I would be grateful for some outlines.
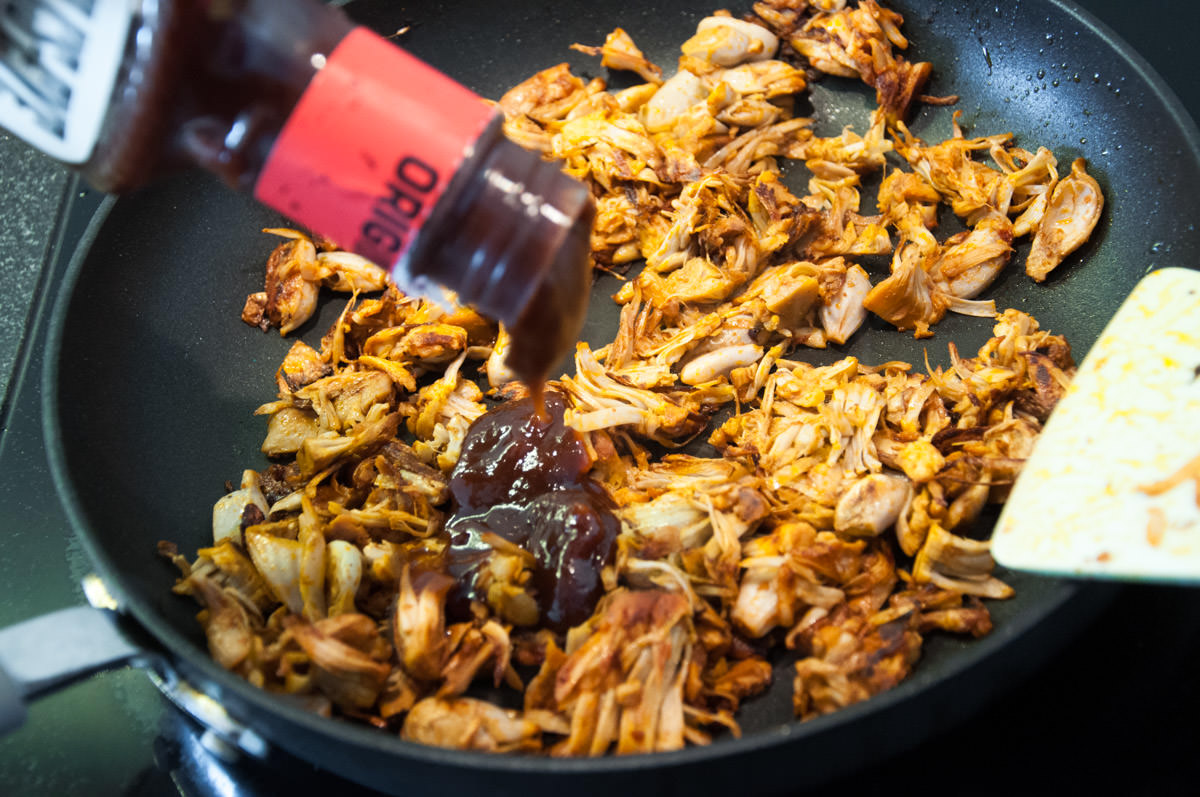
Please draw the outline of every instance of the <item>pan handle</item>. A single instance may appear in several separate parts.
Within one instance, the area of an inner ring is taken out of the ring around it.
[[[98,671],[147,661],[154,655],[133,642],[120,628],[115,611],[88,606],[75,606],[31,619],[0,630],[0,737],[17,728],[24,722],[27,702],[42,694],[65,686]]]

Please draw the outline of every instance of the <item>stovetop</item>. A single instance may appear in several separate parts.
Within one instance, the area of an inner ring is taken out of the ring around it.
[[[1200,590],[1139,585],[1124,588],[1108,608],[1043,669],[967,722],[942,733],[896,759],[881,762],[810,794],[888,794],[919,789],[981,795],[1064,791],[1133,794],[1191,794],[1200,780],[1195,719],[1200,713]],[[0,139],[0,301],[0,392],[4,396],[0,467],[0,626],[83,601],[79,583],[90,567],[58,503],[43,452],[40,412],[40,379],[45,317],[74,245],[101,198],[18,143]],[[97,675],[34,704],[25,727],[0,741],[0,794],[193,795],[370,794],[304,763],[277,753],[266,763],[248,759],[227,762],[204,747],[200,727],[172,707],[141,671],[124,670]],[[1200,5],[1091,0],[1080,3],[1124,37],[1165,77],[1195,117],[1200,116],[1200,83],[1194,82],[1194,34],[1200,21]]]

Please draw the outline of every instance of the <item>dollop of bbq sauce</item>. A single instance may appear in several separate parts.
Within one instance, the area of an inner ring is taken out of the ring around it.
[[[587,619],[603,592],[600,570],[613,561],[619,522],[613,512],[614,504],[604,487],[587,475],[591,463],[581,436],[563,422],[564,402],[560,395],[549,393],[544,397],[544,412],[537,413],[532,398],[511,401],[484,414],[471,425],[450,480],[453,513],[446,526],[450,539],[446,566],[458,583],[447,598],[450,614],[465,615],[471,601],[484,599],[476,585],[476,577],[492,550],[483,535],[491,532],[523,548],[534,557],[529,585],[540,611],[540,623],[560,632]]]

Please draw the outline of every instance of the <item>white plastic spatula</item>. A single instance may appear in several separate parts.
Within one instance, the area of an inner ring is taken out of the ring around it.
[[[1200,271],[1175,268],[1152,272],[1137,285],[1086,357],[1068,391],[1052,413],[1001,514],[991,543],[994,558],[1009,568],[1069,576],[1200,583]]]

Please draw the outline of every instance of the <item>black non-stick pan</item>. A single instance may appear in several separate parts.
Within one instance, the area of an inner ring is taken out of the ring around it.
[[[254,735],[354,780],[394,793],[463,789],[496,793],[609,793],[616,789],[663,794],[779,791],[811,784],[909,747],[1009,688],[1059,645],[1091,605],[1088,591],[1072,583],[1007,573],[1017,597],[992,605],[997,630],[980,641],[932,637],[913,677],[898,688],[842,712],[803,724],[791,720],[789,663],[781,660],[771,693],[744,706],[742,739],[720,738],[711,746],[649,756],[585,760],[489,756],[415,746],[367,728],[317,717],[251,687],[210,661],[192,603],[170,594],[175,573],[156,555],[156,542],[169,538],[189,553],[209,540],[211,504],[244,468],[265,465],[259,447],[265,426],[251,411],[274,395],[273,372],[291,341],[248,328],[237,317],[246,293],[261,289],[263,263],[274,242],[257,231],[282,220],[203,176],[187,175],[105,205],[83,241],[56,311],[44,387],[47,444],[61,495],[83,543],[121,608],[120,625],[143,637],[159,664],[211,696]],[[1068,337],[1081,357],[1138,278],[1153,267],[1199,263],[1200,147],[1195,126],[1140,58],[1066,2],[906,2],[891,4],[905,14],[912,55],[936,65],[928,93],[957,96],[970,135],[1013,131],[1022,147],[1049,146],[1063,165],[1082,155],[1106,192],[1108,207],[1092,239],[1041,287],[1026,280],[1018,264],[986,293],[1001,307],[1019,307]],[[681,43],[712,8],[704,2],[621,3],[566,0],[533,4],[495,0],[409,6],[364,0],[348,10],[383,33],[404,29],[404,46],[491,98],[535,71],[567,59],[583,74],[604,74],[596,62],[567,49],[572,42],[597,43],[617,24],[627,29],[650,58],[671,70]],[[945,361],[948,341],[972,352],[990,333],[986,320],[951,317],[921,342],[872,321],[845,346],[812,355],[824,362],[850,353],[869,363],[890,359]],[[811,93],[818,134],[834,134],[846,123],[864,129],[873,94],[855,82],[825,77]],[[611,280],[598,287],[585,335],[598,344],[612,336]],[[950,134],[950,109],[928,107],[912,119],[913,132],[933,141]],[[300,333],[312,343],[342,306],[337,297]]]

